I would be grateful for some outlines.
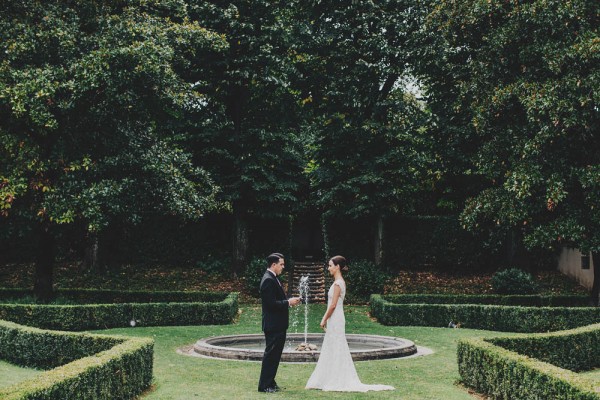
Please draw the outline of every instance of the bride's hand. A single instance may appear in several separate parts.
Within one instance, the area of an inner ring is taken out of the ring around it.
[[[326,325],[327,325],[326,321],[321,321],[320,325],[323,330],[326,331]]]

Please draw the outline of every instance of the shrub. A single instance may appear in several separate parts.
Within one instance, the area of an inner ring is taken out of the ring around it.
[[[531,335],[522,335],[510,337],[502,337],[487,339],[489,342],[511,351],[552,364],[556,366],[576,372],[587,371],[600,367],[600,324],[596,324],[566,331]]]
[[[245,286],[248,293],[255,297],[259,297],[260,295],[259,286],[266,269],[266,261],[261,258],[255,258],[250,261],[244,272]]]
[[[33,379],[5,388],[0,388],[0,398],[7,400],[40,399],[129,399],[134,398],[148,388],[152,380],[153,362],[153,340],[148,338],[129,338],[114,336],[48,331],[27,327],[0,320],[0,358],[22,366],[45,369],[52,368]]]
[[[589,296],[585,295],[508,295],[488,294],[476,295],[454,294],[392,294],[383,296],[386,301],[396,304],[416,304],[420,303],[431,304],[478,304],[531,307],[589,307]]]
[[[522,270],[515,268],[510,268],[498,272],[494,274],[491,280],[491,284],[495,292],[499,294],[530,294],[537,293],[539,288],[532,275]]]
[[[345,278],[348,283],[348,298],[349,302],[366,302],[372,294],[382,294],[386,282],[388,278],[387,274],[378,266],[372,262],[364,260],[359,260],[349,265],[349,269],[345,274]]]
[[[594,307],[524,307],[514,305],[510,306],[483,304],[463,304],[451,303],[450,298],[457,302],[461,296],[442,296],[433,304],[424,302],[403,304],[400,303],[402,296],[390,296],[372,295],[371,300],[371,314],[381,323],[385,325],[424,326],[446,327],[452,321],[466,328],[516,332],[542,332],[568,329],[600,322],[600,308]],[[470,297],[477,298],[481,296],[464,296],[463,303]],[[527,299],[525,303],[531,303],[531,299]],[[397,302],[387,301],[388,298]],[[500,304],[499,299],[494,300]],[[515,298],[512,303],[517,303]],[[406,295],[410,298],[415,296]]]
[[[57,305],[68,304],[72,305],[91,304],[139,303],[184,302],[222,302],[229,294],[222,292],[188,291],[143,291],[139,290],[133,291],[98,289],[66,289],[58,289],[55,291],[56,297],[50,304]],[[10,289],[0,288],[0,303],[19,304],[37,304],[38,302],[30,289]]]
[[[229,266],[231,262],[230,258],[226,257],[221,257],[210,255],[208,257],[202,260],[196,262],[196,268],[197,268],[205,272],[209,275],[220,276],[224,276],[229,270]]]
[[[589,370],[600,366],[600,325],[597,324],[569,331],[535,335],[526,335],[504,338],[473,338],[459,341],[457,351],[459,373],[464,384],[475,389],[479,392],[491,395],[495,398],[508,398],[517,400],[544,399],[600,400],[600,394],[595,390],[594,383],[571,371]]]
[[[121,303],[64,305],[12,304],[0,304],[0,318],[25,325],[48,329],[71,330],[75,331],[129,326],[132,320],[136,325],[147,326],[197,325],[222,324],[231,323],[238,311],[237,292],[232,294],[203,292],[127,292],[84,290],[71,289],[60,292],[71,297],[87,296],[91,299],[111,301],[129,301]],[[138,301],[158,300],[162,302],[133,302]]]

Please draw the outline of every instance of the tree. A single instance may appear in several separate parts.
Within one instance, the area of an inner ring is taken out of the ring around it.
[[[454,79],[458,93],[454,107],[466,106],[476,145],[469,154],[474,173],[486,180],[486,186],[468,201],[462,215],[465,226],[474,229],[484,227],[517,230],[528,248],[551,248],[564,245],[573,246],[597,254],[600,249],[600,214],[598,203],[600,192],[599,135],[600,121],[596,94],[600,88],[599,51],[600,4],[595,1],[566,2],[557,0],[528,2],[440,1],[431,16],[432,28],[442,34],[454,54],[461,55],[449,60],[446,69]],[[600,271],[596,269],[593,298],[597,305]]]
[[[2,4],[0,20],[0,208],[5,222],[18,215],[37,231],[39,245],[36,263],[35,294],[44,301],[52,297],[52,270],[55,229],[61,224],[84,223],[92,234],[99,232],[115,219],[136,223],[149,213],[158,212],[195,218],[214,207],[216,187],[204,171],[192,165],[189,155],[178,142],[176,134],[187,117],[203,112],[203,95],[179,73],[197,53],[216,54],[227,47],[222,38],[187,19],[184,2],[160,1],[133,3],[63,2],[9,1]]]
[[[303,145],[299,132],[299,112],[297,95],[290,85],[290,76],[295,73],[289,49],[293,43],[287,5],[281,2],[240,0],[233,2],[190,2],[190,14],[202,25],[223,35],[230,47],[223,57],[212,59],[214,74],[203,82],[212,116],[210,121],[199,120],[196,131],[190,131],[189,141],[195,149],[197,163],[209,171],[221,189],[219,199],[229,205],[234,219],[232,259],[232,271],[236,277],[247,264],[249,235],[248,220],[251,216],[270,217],[287,217],[293,210],[299,199],[299,190],[306,180],[302,173],[304,166]]]
[[[375,221],[374,258],[377,264],[382,263],[384,222],[387,216],[411,211],[414,206],[413,200],[426,178],[427,157],[424,151],[426,144],[427,114],[423,104],[406,92],[403,82],[410,77],[409,60],[413,45],[412,36],[419,26],[418,18],[422,10],[413,2],[398,0],[377,2],[359,1],[308,3],[303,10],[303,19],[306,23],[299,67],[305,79],[303,90],[304,103],[313,108],[314,122],[312,128],[316,137],[311,168],[312,183],[317,193],[316,201],[327,216],[371,217]]]

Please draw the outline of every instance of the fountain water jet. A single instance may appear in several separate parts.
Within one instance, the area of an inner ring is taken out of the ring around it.
[[[295,349],[297,351],[313,351],[317,350],[316,345],[312,344],[308,344],[308,324],[309,290],[309,276],[302,276],[299,281],[299,285],[298,287],[301,299],[304,306],[304,342],[299,344]]]

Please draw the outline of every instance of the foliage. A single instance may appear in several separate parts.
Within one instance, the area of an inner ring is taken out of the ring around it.
[[[217,188],[206,171],[193,164],[190,153],[177,135],[189,123],[187,119],[200,113],[206,118],[203,95],[190,79],[199,77],[183,74],[193,54],[218,54],[228,47],[220,36],[201,27],[187,18],[183,1],[160,0],[155,2],[101,3],[93,1],[70,2],[54,1],[44,2],[11,0],[2,4],[0,16],[0,145],[0,217],[12,225],[18,223],[38,232],[36,292],[42,298],[51,298],[54,245],[57,225],[78,224],[83,235],[88,234],[92,237],[114,222],[134,224],[150,214],[176,215],[185,219],[197,219],[218,206],[215,197]]]
[[[147,303],[184,302],[223,302],[229,295],[223,292],[201,291],[175,291],[153,290],[149,291],[135,290],[113,290],[91,289],[59,289],[55,290],[59,300],[60,299],[71,304],[103,304],[126,303]],[[15,300],[22,304],[35,304],[35,300],[32,296],[32,291],[28,289],[13,288],[9,289],[5,288],[0,288],[0,301],[11,300]]]
[[[600,310],[596,307],[544,307],[489,305],[473,304],[441,304],[424,302],[420,303],[396,304],[379,295],[373,295],[370,302],[372,315],[378,319],[380,323],[387,325],[406,325],[446,327],[452,322],[466,328],[491,330],[509,332],[543,332],[567,329],[600,322]],[[459,297],[462,302],[469,300]]]
[[[344,274],[347,284],[348,302],[366,302],[372,294],[382,294],[384,286],[388,279],[388,275],[381,267],[376,265],[372,262],[365,260],[358,260],[349,264],[349,270]]]
[[[266,262],[264,258],[253,258],[249,263],[245,270],[244,275],[244,282],[246,290],[249,293],[254,297],[260,297],[260,284],[263,276],[267,268],[266,266]]]
[[[185,60],[180,50],[199,52],[223,50],[226,46],[220,37],[184,20],[177,22],[165,18],[152,7],[130,5],[126,7],[100,7],[94,2],[65,3],[51,2],[42,5],[34,1],[6,3],[0,20],[3,43],[0,76],[1,87],[0,104],[6,117],[0,126],[2,161],[1,165],[3,210],[5,215],[20,203],[22,212],[33,212],[31,218],[51,221],[60,224],[83,219],[91,231],[101,230],[116,215],[134,223],[151,210],[196,218],[213,206],[214,187],[206,173],[192,165],[189,155],[173,139],[180,119],[198,112],[203,96],[186,82],[177,70]]]
[[[598,367],[599,352],[598,339],[600,325],[598,324],[570,331],[541,335],[532,335],[516,338],[470,339],[460,341],[458,345],[458,358],[459,372],[463,383],[479,392],[504,398],[525,399],[553,398],[596,399],[600,398],[592,382],[571,371],[562,368],[577,370]],[[535,342],[535,351],[529,346]],[[549,361],[557,363],[552,365]]]
[[[598,52],[600,4],[593,1],[571,2],[539,0],[525,3],[470,1],[436,2],[428,21],[429,30],[442,38],[443,57],[438,58],[439,75],[432,88],[439,97],[445,97],[447,109],[462,116],[455,121],[467,124],[460,135],[448,135],[444,143],[454,150],[463,149],[466,156],[464,174],[473,174],[480,183],[463,209],[462,219],[465,226],[473,230],[501,231],[514,230],[522,232],[524,243],[530,248],[551,248],[558,245],[571,245],[587,251],[600,249],[600,214],[596,203],[600,193],[598,154],[600,142],[596,133],[600,122],[595,94],[599,92],[600,76]]]
[[[47,331],[27,327],[0,320],[0,358],[20,365],[45,369],[54,368],[30,380],[0,390],[0,397],[9,400],[38,398],[55,399],[82,399],[86,398],[109,399],[119,398],[126,399],[135,398],[151,385],[153,370],[153,340],[146,338],[130,338],[74,333]]]
[[[221,256],[221,257],[210,255],[208,257],[196,263],[196,268],[200,269],[210,275],[219,276],[224,276],[228,271],[231,261],[226,257]]]
[[[531,274],[517,268],[509,268],[504,270],[496,272],[492,277],[491,282],[494,291],[499,294],[532,294],[538,292],[538,286]]]
[[[306,25],[299,34],[303,40],[296,65],[303,74],[298,86],[301,90],[306,112],[314,116],[312,123],[307,127],[314,142],[309,149],[311,158],[307,170],[315,193],[314,200],[327,216],[384,216],[412,211],[414,205],[411,200],[427,178],[426,170],[429,160],[425,150],[428,146],[427,125],[428,116],[423,104],[405,90],[404,79],[408,76],[407,58],[412,49],[411,34],[419,24],[413,15],[420,11],[413,3],[399,0],[384,2],[358,1],[346,2],[341,9],[338,2],[325,1],[318,4],[307,3],[299,7]]]
[[[296,73],[290,60],[289,50],[291,38],[290,26],[286,18],[287,5],[265,1],[240,0],[233,3],[207,2],[193,4],[190,8],[191,17],[201,25],[221,34],[228,44],[228,50],[214,60],[212,74],[204,78],[202,85],[212,115],[210,120],[196,120],[197,129],[189,132],[188,139],[200,165],[209,170],[221,189],[220,198],[243,214],[267,216],[288,216],[298,199],[298,191],[304,180],[302,175],[303,163],[302,145],[297,128],[297,102],[296,95],[290,85],[290,76]]]
[[[600,337],[599,324],[568,331],[535,335],[525,335],[508,338],[504,337],[494,338],[490,342],[508,350],[576,372],[589,371],[598,367],[598,357],[600,350],[598,345]]]
[[[457,216],[403,216],[405,217],[390,217],[385,236],[387,265],[393,270],[430,268],[450,273],[457,271],[463,272],[468,271],[480,273],[485,270],[491,270],[497,267],[502,260],[501,254],[485,245],[481,239],[474,234],[462,228]]]
[[[136,326],[226,324],[231,323],[238,310],[237,292],[230,294],[225,297],[221,294],[192,293],[183,295],[176,292],[159,292],[154,298],[152,293],[104,291],[97,292],[93,290],[83,291],[73,290],[69,293],[76,295],[88,294],[107,303],[70,305],[6,304],[0,304],[0,318],[22,324],[47,329],[70,330],[75,331],[113,327]],[[126,303],[116,302],[122,299],[130,301]],[[137,296],[139,302],[134,302]],[[150,300],[156,302],[143,302]]]
[[[585,307],[589,306],[589,297],[584,295],[508,295],[486,294],[476,295],[454,294],[402,294],[400,295],[386,295],[383,297],[385,301],[395,304],[478,304],[533,307]]]

